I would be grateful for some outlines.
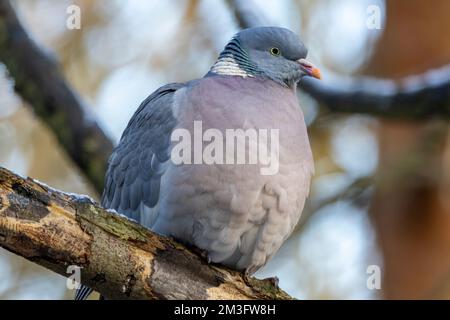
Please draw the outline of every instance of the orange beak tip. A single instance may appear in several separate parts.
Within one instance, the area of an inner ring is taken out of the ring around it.
[[[315,78],[320,80],[321,79],[322,79],[320,70],[317,68],[313,68],[311,75]]]

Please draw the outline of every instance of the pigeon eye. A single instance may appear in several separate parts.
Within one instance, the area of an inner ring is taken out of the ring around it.
[[[279,48],[275,47],[271,47],[273,48],[270,48],[270,53],[274,56],[279,56],[281,52],[280,52]]]

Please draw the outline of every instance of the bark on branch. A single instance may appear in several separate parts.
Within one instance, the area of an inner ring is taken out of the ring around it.
[[[355,113],[364,113],[394,118],[415,119],[421,119],[425,117],[438,116],[446,119],[450,118],[450,64],[438,69],[429,71],[422,74],[406,77],[398,81],[365,77],[351,78],[339,78],[326,82],[326,74],[322,82],[310,79],[302,80],[301,89],[332,111]],[[257,6],[250,0],[227,0],[229,6],[232,10],[240,27],[246,28],[264,25],[272,25],[268,19],[259,11]]]
[[[241,273],[217,266],[208,264],[199,256],[171,239],[157,235],[138,224],[122,216],[105,210],[88,198],[64,193],[50,188],[32,179],[20,177],[7,170],[0,167],[0,246],[8,250],[67,277],[67,266],[74,265],[82,268],[82,283],[91,287],[109,299],[291,299],[286,293],[272,285],[270,281],[246,277]]]
[[[107,160],[113,149],[113,144],[96,121],[94,116],[82,103],[76,94],[66,82],[55,61],[42,50],[29,36],[20,23],[9,1],[5,0],[0,0],[0,61],[4,63],[14,81],[14,89],[33,109],[36,114],[48,125],[74,162],[86,176],[101,195],[105,175]]]

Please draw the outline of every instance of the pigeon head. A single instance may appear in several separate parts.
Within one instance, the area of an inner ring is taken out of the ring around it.
[[[221,53],[217,61],[211,69],[211,73],[248,77],[260,76],[267,77],[283,85],[293,87],[304,76],[311,76],[320,79],[320,71],[311,63],[306,60],[307,52],[307,48],[296,34],[288,29],[276,27],[257,27],[242,30],[234,36]]]

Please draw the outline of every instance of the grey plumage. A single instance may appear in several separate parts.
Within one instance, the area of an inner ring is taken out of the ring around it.
[[[169,149],[170,141],[167,137],[177,124],[170,108],[174,92],[184,85],[175,83],[162,87],[145,99],[133,116],[123,134],[119,144],[111,156],[106,177],[106,187],[102,199],[102,206],[115,209],[135,220],[140,220],[139,206],[142,204],[152,209],[156,205],[159,195],[160,178],[164,171],[164,163],[169,160]]]
[[[296,94],[296,84],[304,75],[318,77],[318,71],[305,59],[307,50],[297,35],[286,29],[280,28],[261,27],[240,31],[225,48],[207,75],[201,79],[182,84],[176,83],[161,87],[143,102],[133,116],[123,134],[119,144],[110,157],[102,203],[104,207],[114,209],[138,221],[156,232],[173,237],[184,243],[194,245],[206,251],[211,261],[252,273],[265,264],[278,249],[294,228],[299,218],[309,191],[310,180],[314,170],[312,156],[302,112],[298,105]],[[169,138],[175,129],[183,128],[193,132],[193,121],[202,121],[203,129],[279,129],[279,172],[273,175],[260,175],[261,164],[234,165],[212,164],[174,165],[169,156],[174,145]]]

